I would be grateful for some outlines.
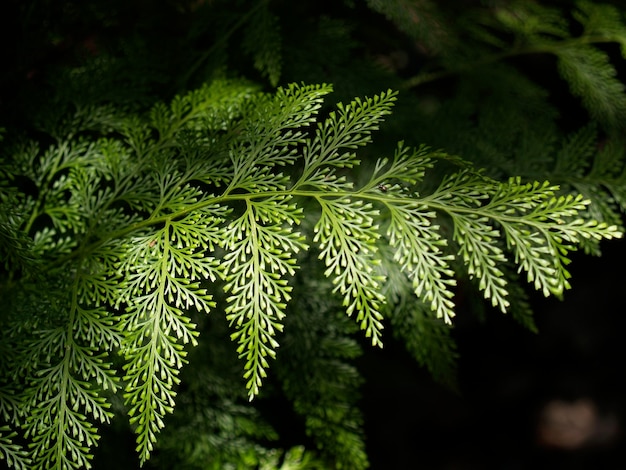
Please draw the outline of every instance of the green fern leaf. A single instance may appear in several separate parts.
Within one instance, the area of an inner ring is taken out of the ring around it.
[[[319,198],[318,201],[322,209],[321,216],[315,227],[316,234],[313,241],[318,244],[321,250],[319,258],[324,260],[326,267],[325,276],[333,276],[334,292],[341,294],[348,316],[357,311],[356,319],[371,340],[373,345],[381,345],[382,321],[381,306],[384,302],[384,298],[379,291],[379,286],[383,278],[375,273],[374,267],[380,262],[375,256],[377,250],[376,241],[380,236],[378,229],[374,222],[380,212],[359,200],[353,201],[348,198],[330,200]]]
[[[122,343],[121,351],[128,361],[124,366],[126,385],[125,399],[130,408],[131,423],[136,426],[138,450],[142,463],[148,459],[156,438],[156,433],[164,426],[163,417],[173,411],[175,393],[174,388],[179,382],[178,373],[186,361],[184,344],[197,344],[195,326],[183,312],[192,309],[208,312],[213,307],[212,296],[199,284],[198,279],[216,279],[220,274],[217,263],[213,258],[204,256],[198,249],[211,243],[205,238],[193,239],[200,233],[198,229],[187,231],[195,222],[191,220],[169,221],[156,233],[135,238],[128,259],[131,263],[123,268],[128,274],[125,288],[127,292],[124,297],[128,303],[126,313],[121,317],[120,328],[127,333]]]
[[[282,331],[285,305],[290,298],[291,288],[283,276],[295,274],[295,254],[306,247],[301,236],[283,223],[297,221],[300,212],[295,205],[288,205],[288,198],[274,199],[259,201],[248,201],[245,213],[229,226],[225,234],[227,252],[221,266],[227,272],[225,290],[231,294],[227,300],[230,305],[226,308],[227,318],[237,331],[230,338],[239,342],[238,352],[245,362],[247,385],[250,399],[257,395],[269,364],[266,357],[273,358],[278,344],[274,337],[276,333]]]
[[[26,470],[30,468],[31,462],[26,451],[12,441],[17,435],[17,433],[11,431],[8,426],[0,426],[0,460],[4,460],[12,468],[16,470]]]
[[[622,18],[622,13],[616,6],[605,4],[598,4],[588,1],[577,1],[576,8],[572,12],[573,16],[584,28],[584,37],[598,38],[619,43],[621,47],[622,55],[626,59],[626,26]]]
[[[609,128],[618,128],[623,125],[626,114],[626,96],[623,83],[618,80],[616,70],[605,53],[595,48],[578,46],[567,48],[560,48],[558,55],[558,63],[559,71],[568,82],[572,93],[580,98],[583,104],[588,110],[593,118]]]
[[[18,228],[33,237],[24,249],[36,259],[42,279],[23,276],[13,264],[10,286],[16,289],[3,333],[10,345],[22,338],[3,374],[21,380],[28,386],[3,413],[28,441],[34,469],[87,467],[98,438],[96,423],[106,423],[112,415],[104,391],[116,391],[120,384],[108,353],[117,348],[123,360],[123,396],[137,439],[137,451],[142,464],[149,459],[168,414],[172,413],[188,346],[198,344],[197,314],[213,311],[218,286],[226,292],[224,309],[243,368],[249,400],[258,395],[286,324],[295,273],[305,259],[319,257],[325,286],[375,345],[381,345],[390,279],[404,275],[403,291],[393,300],[408,306],[394,321],[424,334],[441,347],[449,347],[447,325],[453,317],[454,261],[463,264],[487,300],[504,312],[509,306],[507,276],[512,261],[538,290],[559,295],[567,287],[569,254],[584,241],[622,236],[618,227],[580,216],[588,205],[582,196],[560,196],[550,183],[523,183],[519,177],[501,183],[473,169],[468,163],[424,147],[414,150],[400,143],[392,158],[381,158],[355,178],[350,177],[360,164],[356,151],[372,141],[372,134],[389,113],[397,95],[392,91],[342,104],[319,123],[317,115],[329,86],[290,85],[272,94],[250,94],[249,88],[237,83],[219,100],[224,81],[174,99],[170,105],[156,105],[145,119],[126,116],[116,135],[93,139],[86,135],[63,141],[34,156],[37,146],[25,145],[7,173],[18,179],[22,166],[40,189],[34,198],[16,191],[1,197],[18,202],[15,214],[0,211],[8,231]],[[317,414],[309,401],[300,403],[309,420],[307,427],[341,462],[348,456],[362,469],[365,463],[358,413],[342,405]],[[328,339],[323,347],[344,359],[355,350],[342,340]],[[452,368],[415,344],[412,353],[427,366]],[[332,366],[349,381],[346,392],[359,380],[341,359]],[[454,167],[432,191],[430,179],[441,162]],[[395,269],[384,269],[383,254],[390,253]],[[591,142],[583,132],[574,142]],[[23,166],[41,160],[34,170]],[[37,297],[37,287],[50,294]]]
[[[113,322],[107,319],[108,315],[104,309],[85,310],[77,303],[78,287],[74,286],[72,297],[72,309],[69,313],[67,322],[55,327],[41,330],[33,336],[28,348],[32,358],[24,371],[28,385],[24,407],[21,411],[26,416],[24,424],[24,437],[32,441],[29,446],[33,469],[66,468],[91,468],[89,451],[99,440],[96,427],[91,423],[92,419],[102,423],[109,422],[114,414],[109,410],[110,406],[103,394],[104,390],[116,391],[118,380],[111,366],[108,356],[98,345],[115,346],[120,337],[108,332]],[[113,338],[113,345],[108,343]]]
[[[297,189],[302,185],[314,184],[320,189],[327,187],[331,189],[344,186],[343,182],[336,174],[336,168],[352,168],[359,163],[354,153],[349,151],[365,145],[371,142],[371,133],[376,130],[386,115],[390,114],[391,108],[397,97],[397,92],[389,91],[363,101],[358,99],[346,105],[338,104],[338,111],[332,111],[327,119],[322,123],[318,123],[314,139],[307,141],[303,156],[303,170],[301,176],[294,185],[293,189]]]

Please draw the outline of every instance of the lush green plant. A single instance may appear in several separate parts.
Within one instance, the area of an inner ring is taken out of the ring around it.
[[[12,468],[88,468],[102,428],[117,415],[129,416],[140,464],[150,461],[166,468],[366,468],[367,462],[357,401],[360,377],[351,360],[360,354],[359,334],[381,347],[387,325],[421,364],[442,382],[453,383],[455,351],[451,335],[458,279],[466,280],[491,306],[534,328],[523,281],[546,295],[561,296],[568,287],[570,253],[580,247],[599,255],[601,240],[622,236],[621,213],[626,204],[622,138],[626,98],[609,55],[597,44],[618,43],[626,50],[626,28],[616,7],[580,2],[571,12],[571,25],[557,11],[533,2],[506,3],[460,12],[431,2],[366,2],[392,22],[376,26],[397,36],[386,50],[418,41],[426,63],[414,77],[397,67],[386,54],[377,57],[391,71],[372,65],[367,53],[351,58],[357,47],[372,48],[373,41],[356,42],[360,26],[348,27],[356,5],[347,4],[295,33],[286,22],[302,8],[263,2],[220,2],[180,7],[190,33],[180,43],[190,46],[202,38],[212,46],[180,55],[159,50],[181,72],[161,87],[155,48],[123,39],[73,67],[63,66],[47,74],[56,92],[18,125],[6,120],[0,168],[0,249],[3,265],[0,287],[5,304],[1,315],[0,454]],[[509,58],[532,54],[554,54],[558,71],[588,112],[581,121],[558,123],[559,108],[521,63],[506,62]],[[252,400],[282,393],[293,405],[318,451],[295,445],[284,452],[272,446],[279,436]],[[95,2],[88,11],[97,19],[116,16]],[[371,141],[385,119],[390,121],[381,143]],[[339,101],[329,106],[333,89],[326,81],[334,82]],[[16,101],[26,109],[33,93]],[[120,89],[119,72],[126,73],[129,81]],[[262,91],[263,76],[275,88]]]

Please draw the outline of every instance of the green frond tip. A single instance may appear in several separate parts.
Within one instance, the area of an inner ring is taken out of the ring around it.
[[[425,198],[429,206],[448,214],[453,225],[452,239],[458,247],[458,252],[470,278],[477,280],[477,285],[491,305],[504,312],[509,308],[507,283],[501,267],[510,261],[508,255],[511,251],[520,271],[526,271],[528,281],[545,295],[560,295],[571,286],[568,281],[570,275],[566,268],[570,261],[568,257],[569,252],[577,249],[583,239],[610,239],[622,236],[622,229],[616,226],[580,218],[579,214],[585,211],[588,203],[580,194],[554,195],[559,188],[547,182],[523,183],[520,177],[513,177],[503,183],[463,171],[447,178],[433,194]]]
[[[231,295],[227,298],[226,317],[235,331],[230,338],[239,343],[238,354],[245,362],[245,377],[250,400],[258,394],[269,365],[268,360],[274,358],[279,345],[274,336],[283,330],[282,320],[285,316],[285,304],[290,298],[291,288],[283,276],[294,276],[296,267],[295,254],[307,247],[301,235],[293,231],[290,222],[298,221],[300,211],[294,204],[288,204],[289,198],[247,202],[246,210],[240,218],[230,224],[225,233],[228,252],[224,257],[222,267],[227,272],[225,290]],[[272,205],[272,213],[268,209],[267,204]]]

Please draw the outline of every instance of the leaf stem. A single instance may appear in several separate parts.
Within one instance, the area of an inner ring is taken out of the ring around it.
[[[249,201],[254,199],[291,196],[319,200],[326,199],[357,198],[386,205],[391,204],[405,204],[409,201],[406,197],[398,197],[388,193],[367,193],[362,188],[354,191],[335,191],[331,192],[308,190],[295,190],[291,189],[259,192],[260,193],[228,193],[192,204],[183,210],[173,213],[157,217],[153,217],[132,224],[127,227],[106,234],[100,239],[57,260],[51,267],[61,267],[70,260],[91,252],[111,240],[125,237],[142,229],[169,223],[173,220],[182,218],[196,211],[212,206],[216,206],[238,201]],[[523,220],[519,217],[483,210],[479,207],[473,207],[453,206],[437,200],[438,194],[423,196],[418,200],[410,200],[414,204],[427,208],[450,214],[471,214],[499,221],[515,223]],[[527,218],[523,218],[524,224],[538,228],[545,226]]]

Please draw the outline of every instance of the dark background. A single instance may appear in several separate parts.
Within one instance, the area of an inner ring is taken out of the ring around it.
[[[454,393],[433,383],[397,345],[388,343],[383,351],[367,351],[363,369],[368,381],[364,388],[367,437],[370,446],[373,469],[505,469],[550,468],[577,469],[626,469],[626,450],[623,430],[626,408],[626,385],[623,377],[626,352],[623,336],[626,325],[623,291],[626,279],[623,267],[625,254],[623,241],[604,243],[602,258],[576,256],[571,266],[572,290],[565,293],[564,300],[534,298],[538,335],[523,329],[509,317],[496,312],[489,315],[484,323],[458,317],[455,332],[459,345],[459,393]],[[543,419],[550,403],[573,405],[568,416],[572,421],[562,420],[561,433],[577,429],[595,427],[596,440],[567,448],[541,438],[549,430]],[[580,419],[589,426],[576,424],[581,408],[588,412],[590,403],[595,410],[595,420]]]

